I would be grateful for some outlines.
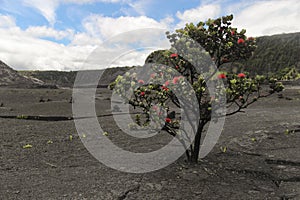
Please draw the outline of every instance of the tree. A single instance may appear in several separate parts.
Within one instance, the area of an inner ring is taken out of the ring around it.
[[[215,19],[210,19],[205,22],[200,22],[196,25],[191,23],[171,34],[167,31],[167,37],[171,44],[171,50],[157,51],[150,54],[146,60],[146,63],[140,73],[132,72],[127,72],[124,76],[119,76],[113,84],[111,88],[131,105],[135,108],[142,108],[142,115],[136,115],[137,126],[146,127],[150,127],[156,130],[160,128],[178,139],[183,145],[190,144],[186,148],[186,155],[189,162],[197,162],[199,158],[199,154],[201,137],[206,125],[212,120],[217,120],[223,117],[241,112],[250,105],[259,99],[270,95],[283,89],[283,85],[275,79],[268,80],[270,89],[263,91],[261,85],[262,83],[266,83],[265,77],[259,76],[252,78],[246,73],[232,74],[218,72],[221,66],[231,64],[242,59],[246,60],[250,58],[256,47],[255,38],[245,36],[246,30],[239,31],[235,28],[231,27],[231,22],[234,16],[231,15]],[[185,115],[192,128],[188,130],[194,133],[192,139],[185,129],[182,128],[180,122],[184,120],[182,116],[180,118],[176,113],[176,108],[192,113],[191,116]],[[229,109],[227,113],[221,110],[225,106]],[[213,84],[213,90],[210,88]]]

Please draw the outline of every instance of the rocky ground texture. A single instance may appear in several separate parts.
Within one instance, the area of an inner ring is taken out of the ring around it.
[[[144,174],[133,174],[117,171],[109,168],[98,161],[87,151],[77,134],[72,116],[72,90],[64,89],[0,89],[0,121],[1,125],[0,134],[0,199],[148,199],[276,199],[280,200],[295,199],[300,199],[300,88],[296,86],[288,86],[280,98],[276,95],[253,104],[247,111],[227,118],[222,135],[214,149],[211,153],[197,164],[192,165],[185,162],[184,156],[174,163],[164,169]],[[161,147],[161,138],[168,140],[168,136],[156,136],[148,140],[131,141],[113,124],[110,110],[110,91],[106,89],[98,89],[96,96],[96,108],[99,121],[109,133],[108,137],[120,146],[128,150],[135,151],[139,149],[150,151]]]

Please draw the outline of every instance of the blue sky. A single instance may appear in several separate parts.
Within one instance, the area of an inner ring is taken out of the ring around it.
[[[235,17],[233,25],[239,29],[246,28],[249,36],[256,36],[295,32],[299,32],[300,4],[298,0],[257,0],[251,1],[237,0],[159,0],[46,0],[0,0],[0,59],[16,69],[47,70],[74,70],[90,68],[105,68],[109,60],[114,60],[114,65],[135,65],[142,64],[149,51],[135,50],[131,48],[144,48],[143,45],[161,48],[168,48],[166,41],[157,39],[158,28],[173,31],[178,28],[184,27],[185,23],[190,22],[194,23],[232,13]],[[107,62],[97,65],[85,65],[90,54],[98,48],[105,53]],[[114,45],[123,50],[103,46],[103,42],[108,40],[115,36]],[[121,36],[119,35],[130,31],[135,31],[135,37],[129,34]],[[127,51],[131,53],[118,59],[117,53],[123,55]],[[138,31],[143,28],[150,28],[148,33]],[[129,44],[134,41],[135,45]]]

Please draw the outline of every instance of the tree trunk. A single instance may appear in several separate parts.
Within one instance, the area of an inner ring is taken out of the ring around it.
[[[205,124],[200,121],[198,127],[195,137],[194,144],[194,148],[192,152],[190,153],[192,154],[191,157],[191,162],[196,163],[198,162],[200,147],[201,138],[203,129]]]

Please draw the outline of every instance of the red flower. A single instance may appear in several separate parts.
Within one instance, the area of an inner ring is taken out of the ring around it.
[[[168,86],[169,85],[169,81],[166,81],[164,85],[164,86]]]
[[[141,92],[140,95],[140,96],[144,96],[145,94],[145,92]]]
[[[239,39],[238,39],[237,43],[240,44],[244,43],[245,41],[245,40],[241,38]]]
[[[222,73],[218,75],[218,78],[221,79],[225,79],[226,77],[227,76],[223,73]]]
[[[170,58],[173,58],[178,57],[178,54],[174,53],[170,55]]]
[[[232,37],[234,34],[235,36],[235,31],[233,29],[231,32]]]
[[[177,69],[179,69],[179,66],[174,67]]]
[[[168,123],[172,122],[171,121],[171,119],[169,118],[165,118],[165,122]]]
[[[245,78],[247,76],[243,73],[239,73],[238,76],[240,78]]]
[[[174,77],[172,82],[174,83],[172,84],[176,84],[178,81],[180,77]]]
[[[170,89],[164,86],[162,86],[162,88],[164,91],[168,91]]]
[[[139,85],[140,84],[144,84],[145,83],[144,80],[138,80]]]

